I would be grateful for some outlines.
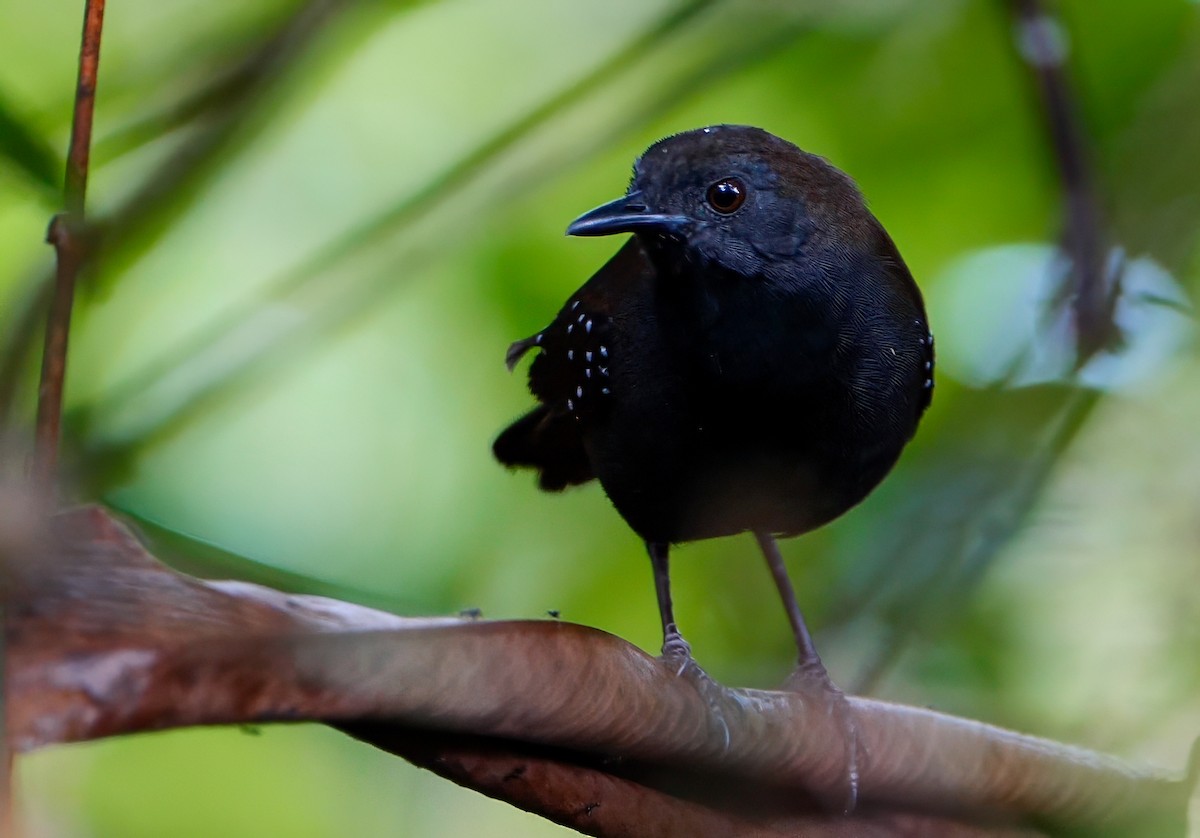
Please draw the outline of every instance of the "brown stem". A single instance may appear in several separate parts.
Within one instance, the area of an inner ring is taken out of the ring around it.
[[[1114,311],[1116,295],[1111,293],[1106,277],[1105,263],[1107,246],[1102,212],[1090,166],[1086,137],[1079,115],[1077,102],[1066,68],[1068,45],[1060,22],[1041,0],[1007,0],[1016,27],[1019,51],[1034,78],[1043,109],[1048,138],[1052,147],[1065,201],[1065,247],[1071,259],[1073,282],[1063,290],[1072,297],[1077,337],[1077,367],[1083,365],[1093,354],[1111,344],[1115,338]]]
[[[261,115],[272,93],[285,83],[299,56],[308,51],[321,33],[328,31],[337,15],[355,5],[347,0],[309,0],[283,22],[270,28],[247,50],[229,76],[213,82],[170,114],[151,117],[112,139],[116,147],[123,149],[148,139],[155,126],[165,131],[177,127],[178,120],[188,113],[196,113],[192,135],[170,155],[107,217],[89,225],[88,259],[102,258],[101,249],[112,254],[136,239],[138,248],[147,248],[169,227],[170,220],[193,202],[200,186],[211,173],[215,162],[237,142],[248,142],[249,114]],[[16,392],[45,307],[49,305],[54,291],[53,277],[47,277],[23,300],[15,304],[5,332],[0,335],[0,435],[11,424]]]
[[[47,321],[38,401],[33,468],[33,482],[46,497],[53,495],[56,478],[70,319],[76,281],[85,259],[83,229],[90,146],[105,0],[86,0],[73,123],[64,181],[64,212],[51,221],[47,239],[55,248],[57,263],[54,290]]]

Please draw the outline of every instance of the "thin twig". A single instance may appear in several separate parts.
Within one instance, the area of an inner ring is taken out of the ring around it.
[[[1076,332],[1076,368],[1113,341],[1115,296],[1105,270],[1106,236],[1085,135],[1078,113],[1078,106],[1066,70],[1067,43],[1062,25],[1039,0],[1005,0],[1016,26],[1017,47],[1037,86],[1049,140],[1064,196],[1064,247],[1071,260],[1070,279],[1061,291],[1072,300]],[[1095,391],[1079,391],[1068,396],[1062,411],[1036,430],[1050,434],[1010,481],[979,507],[985,511],[961,520],[962,538],[947,553],[947,562],[941,566],[963,568],[953,592],[959,597],[977,585],[1004,545],[1017,533],[1047,484],[1052,472],[1101,397]],[[946,589],[927,585],[918,601],[906,605],[903,619],[891,627],[890,633],[855,682],[855,692],[870,692],[896,662],[910,640],[929,625],[927,604],[936,597],[945,597]],[[862,612],[863,603],[832,610],[850,615]],[[896,556],[911,551],[907,544],[897,544]]]
[[[129,246],[143,250],[155,243],[174,218],[194,201],[206,176],[210,175],[219,159],[239,143],[246,144],[267,121],[261,117],[278,97],[271,95],[291,78],[289,71],[330,26],[335,15],[354,6],[347,0],[308,0],[278,26],[264,33],[239,61],[231,79],[223,76],[196,96],[198,100],[221,107],[189,111],[197,118],[193,134],[143,181],[115,211],[90,225],[89,255],[95,260],[119,251],[127,258]],[[11,423],[19,384],[35,338],[41,312],[49,305],[54,291],[52,277],[37,282],[8,319],[0,341],[0,430]],[[157,121],[164,131],[179,127],[171,116]]]
[[[1089,164],[1088,144],[1066,67],[1069,46],[1063,25],[1041,0],[1007,0],[1015,24],[1018,49],[1037,86],[1047,130],[1064,196],[1064,244],[1072,263],[1071,282],[1062,290],[1071,297],[1076,330],[1076,368],[1081,367],[1097,352],[1112,344],[1117,336],[1114,320],[1116,297],[1114,284],[1109,282],[1105,270],[1107,242],[1095,180]]]
[[[64,383],[72,305],[77,277],[85,259],[84,235],[86,187],[105,0],[86,0],[73,122],[64,182],[64,212],[52,220],[47,239],[55,248],[57,260],[54,293],[47,320],[38,404],[33,467],[34,486],[49,496],[56,482]]]
[[[1076,330],[1076,368],[1114,340],[1115,287],[1105,269],[1107,239],[1077,101],[1066,71],[1067,43],[1062,25],[1040,0],[1006,0],[1016,27],[1017,48],[1037,84],[1046,126],[1064,196],[1064,245],[1072,264],[1063,293],[1072,299]],[[1053,471],[1100,400],[1101,393],[1085,389],[1068,395],[1062,411],[1036,430],[1049,433],[1006,488],[989,500],[982,515],[964,521],[964,536],[950,556],[955,567],[963,568],[965,577],[953,590],[958,597],[977,586],[1003,546],[1017,533],[1041,495]],[[908,642],[928,625],[929,601],[946,593],[944,589],[927,587],[920,602],[909,603],[899,621],[855,682],[855,692],[870,693],[898,659]],[[861,612],[861,607],[841,609],[846,613]]]

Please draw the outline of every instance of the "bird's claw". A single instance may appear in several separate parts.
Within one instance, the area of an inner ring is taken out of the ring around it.
[[[722,749],[727,751],[731,743],[731,734],[724,712],[727,689],[713,679],[693,658],[690,646],[673,624],[668,627],[664,637],[661,659],[675,671],[675,676],[687,679],[697,690],[704,699],[709,709],[709,719],[719,730],[722,741]]]
[[[677,666],[676,677],[681,676],[690,665],[703,672],[695,663],[692,655],[691,648],[672,622],[666,629],[662,646],[661,657],[668,665]]]
[[[799,661],[784,682],[783,689],[794,692],[811,692],[816,691],[842,695],[842,691],[833,681],[820,658],[814,658]]]
[[[839,807],[846,816],[853,812],[857,804],[860,777],[858,757],[859,753],[857,728],[850,703],[845,693],[833,682],[821,660],[801,661],[785,681],[784,688],[790,691],[807,693],[824,702],[827,713],[835,718],[844,735],[846,757],[845,792]]]

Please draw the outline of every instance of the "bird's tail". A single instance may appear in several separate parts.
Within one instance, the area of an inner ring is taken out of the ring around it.
[[[560,491],[571,485],[581,484],[595,477],[585,452],[577,423],[571,415],[552,411],[548,405],[540,405],[515,421],[498,436],[493,445],[493,453],[500,462],[511,467],[532,467],[539,471],[539,486],[545,491]]]

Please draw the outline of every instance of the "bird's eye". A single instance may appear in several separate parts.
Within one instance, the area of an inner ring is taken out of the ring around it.
[[[725,178],[711,185],[708,189],[706,197],[708,204],[717,212],[723,214],[731,214],[741,207],[746,197],[746,190],[741,181],[735,178]]]

